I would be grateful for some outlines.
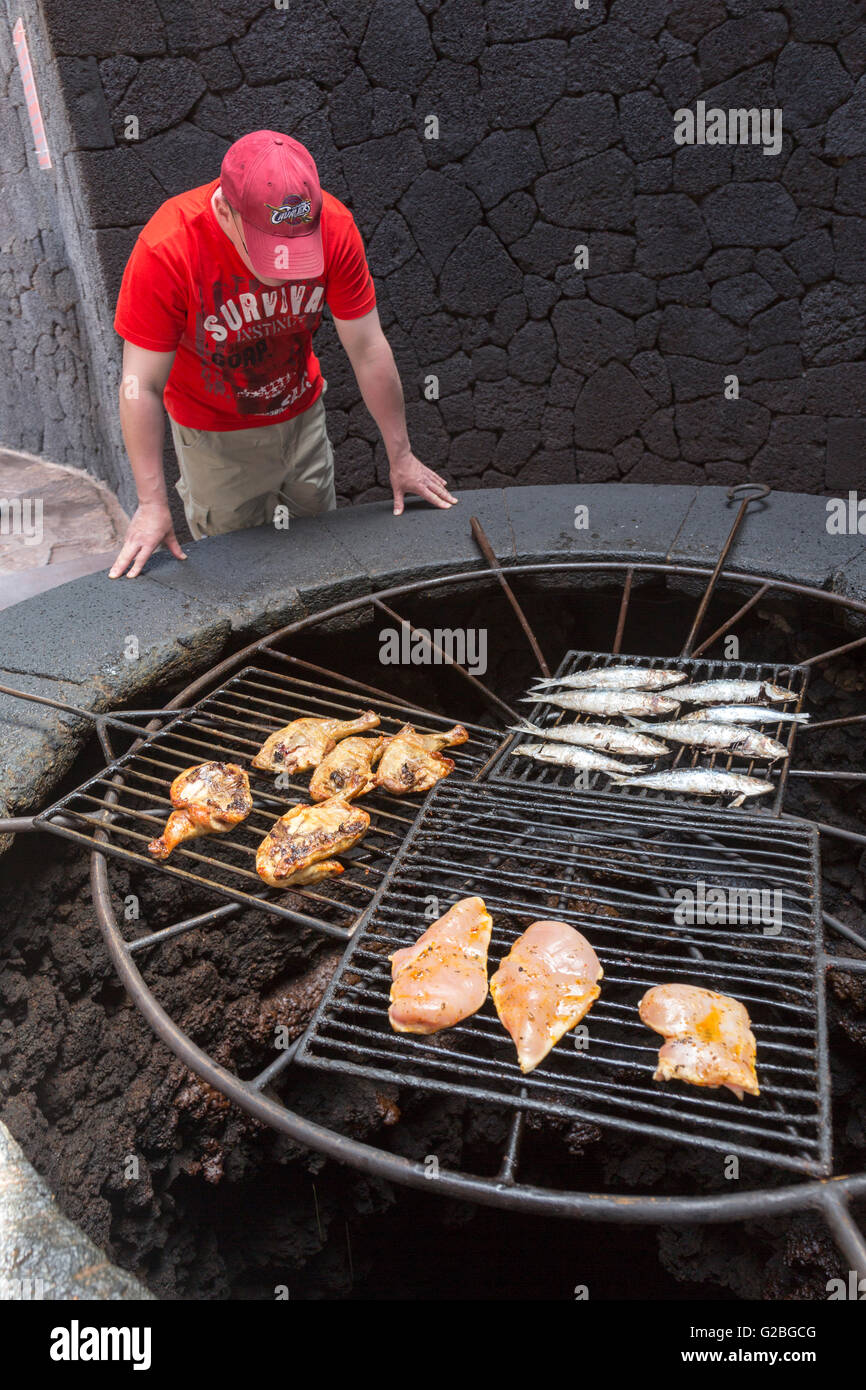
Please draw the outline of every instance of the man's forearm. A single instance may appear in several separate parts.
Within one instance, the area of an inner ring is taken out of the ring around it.
[[[366,353],[353,367],[363,399],[381,434],[390,464],[409,452],[410,446],[406,422],[404,398],[399,375],[390,346],[383,337],[381,345]]]
[[[123,436],[141,505],[168,504],[163,462],[165,420],[161,396],[153,391],[144,389],[137,398],[127,399],[121,390],[120,403],[120,417]]]

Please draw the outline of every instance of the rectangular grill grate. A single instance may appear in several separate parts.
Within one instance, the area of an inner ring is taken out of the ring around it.
[[[456,722],[361,689],[341,688],[250,665],[144,741],[142,746],[118,758],[35,818],[50,831],[104,853],[212,889],[224,897],[345,938],[381,882],[388,863],[411,826],[421,799],[374,792],[361,800],[371,815],[371,826],[363,840],[340,859],[347,871],[338,878],[298,889],[275,890],[266,886],[255,871],[255,851],[277,817],[299,802],[307,802],[311,771],[293,776],[285,789],[275,789],[274,776],[251,769],[251,759],[269,733],[300,716],[351,717],[370,707],[381,715],[380,729],[391,734],[407,721],[424,731],[442,730]],[[168,791],[173,778],[190,765],[212,760],[237,762],[249,771],[254,806],[248,819],[228,833],[199,838],[177,848],[168,861],[155,860],[146,850],[147,843],[160,833],[171,808]],[[449,752],[456,764],[452,777],[474,775],[490,756],[499,738],[493,731],[467,724],[470,740]]]
[[[302,1063],[468,1098],[574,1117],[636,1133],[756,1158],[803,1172],[823,1174],[830,1166],[829,1080],[821,957],[820,880],[816,832],[812,828],[745,814],[619,802],[589,795],[576,799],[557,791],[442,784],[432,794],[334,976],[296,1055]],[[390,953],[414,941],[454,900],[478,894],[494,917],[489,974],[533,919],[561,918],[588,936],[604,968],[601,996],[585,1019],[590,1045],[582,1052],[569,1034],[525,1077],[489,997],[481,1010],[458,1026],[429,1037],[395,1033],[389,1025]],[[652,1081],[661,1039],[640,1022],[636,1006],[647,987],[674,980],[698,984],[734,996],[748,1007],[757,1041],[761,1096],[739,1102],[728,1092]],[[673,917],[677,891],[701,884],[781,893],[780,932],[767,936],[762,922],[678,924]]]
[[[769,680],[796,691],[797,699],[777,706],[785,714],[801,711],[809,673],[807,667],[716,660],[701,658],[623,656],[597,652],[569,651],[554,674],[561,676],[596,667],[621,666],[688,671],[689,682],[719,679]],[[783,766],[723,753],[709,753],[683,745],[671,745],[671,752],[654,760],[634,758],[633,762],[651,761],[649,772],[691,767],[714,768],[778,781],[776,794],[753,800],[748,811],[780,814],[797,725],[779,722],[775,724],[749,725],[785,744],[789,755]],[[511,748],[531,740],[530,734],[512,734],[481,779],[540,788],[573,788],[575,771],[512,755]],[[675,793],[612,783],[605,773],[588,773],[584,789],[606,795],[681,805],[719,806],[721,799],[703,796],[682,796]],[[578,713],[538,701],[526,718],[541,728],[550,728],[575,721],[612,724],[627,728],[626,720]],[[676,687],[671,687],[666,693],[676,697]],[[656,716],[647,716],[647,724],[655,722]]]

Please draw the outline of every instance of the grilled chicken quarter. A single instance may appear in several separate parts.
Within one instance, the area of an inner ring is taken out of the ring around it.
[[[337,795],[346,800],[362,795],[374,787],[373,765],[381,755],[386,739],[380,735],[373,738],[349,737],[342,740],[325,756],[316,769],[310,783],[310,794],[313,801],[319,802]]]
[[[178,775],[171,784],[169,795],[175,809],[170,813],[162,836],[149,843],[147,851],[157,859],[166,859],[177,845],[184,841],[206,835],[224,833],[244,820],[253,808],[247,771],[237,764],[214,761],[190,767]]]
[[[419,734],[411,724],[406,724],[394,735],[388,738],[375,778],[375,786],[399,795],[426,791],[451,772],[455,765],[453,760],[442,755],[439,749],[467,742],[469,735],[465,728],[459,724],[440,734]]]
[[[340,798],[335,797],[314,806],[297,805],[277,820],[257,850],[256,869],[261,878],[272,887],[285,888],[313,883],[325,878],[342,874],[345,868],[332,856],[348,850],[362,838],[370,824],[370,816],[363,810]]]
[[[270,735],[251,762],[257,770],[294,773],[315,768],[340,740],[351,735],[363,733],[378,726],[380,717],[370,710],[351,720],[342,721],[332,718],[306,717],[295,720]]]

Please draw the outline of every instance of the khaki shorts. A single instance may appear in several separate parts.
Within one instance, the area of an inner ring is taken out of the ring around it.
[[[291,517],[315,515],[336,508],[333,450],[327,435],[324,404],[321,396],[311,407],[284,423],[227,431],[203,431],[182,426],[169,417],[181,477],[175,486],[182,499],[193,539],[273,523],[275,507],[285,504]]]

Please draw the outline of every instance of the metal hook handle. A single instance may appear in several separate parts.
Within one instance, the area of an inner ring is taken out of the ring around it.
[[[769,495],[772,489],[768,484],[747,481],[729,487],[726,494],[730,500],[749,501],[762,499]]]
[[[699,631],[724,564],[751,501],[760,500],[766,497],[771,491],[770,485],[754,482],[745,482],[728,487],[727,494],[729,500],[738,500],[740,505],[727,538],[723,546],[680,655],[686,658],[691,654]]]

